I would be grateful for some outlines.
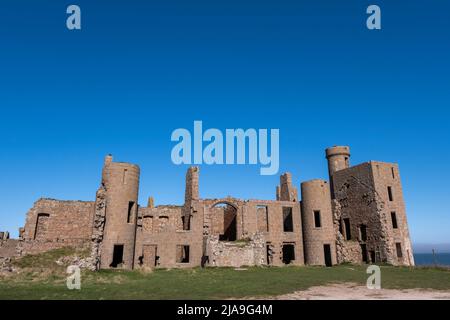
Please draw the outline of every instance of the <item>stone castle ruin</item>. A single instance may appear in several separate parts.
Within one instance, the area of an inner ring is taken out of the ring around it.
[[[414,262],[407,222],[398,165],[372,161],[351,167],[349,147],[337,146],[326,149],[329,173],[329,182],[317,179],[301,183],[301,199],[289,173],[281,175],[280,184],[276,189],[276,200],[243,200],[230,197],[218,199],[202,199],[199,193],[199,167],[189,167],[186,176],[185,202],[183,206],[168,205],[154,206],[153,198],[149,198],[148,205],[144,207],[138,206],[140,168],[132,164],[113,161],[112,156],[106,156],[102,174],[102,180],[94,201],[64,201],[49,199],[39,199],[27,214],[26,222],[18,240],[9,240],[3,235],[0,248],[0,258],[5,250],[13,248],[16,255],[33,254],[68,246],[90,248],[89,265],[91,269],[121,268],[125,269],[148,268],[187,268],[201,266],[217,266],[222,267],[304,265],[330,266],[342,263],[388,263],[394,265],[413,266]]]

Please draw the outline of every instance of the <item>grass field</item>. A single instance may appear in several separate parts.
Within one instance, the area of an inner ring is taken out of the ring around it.
[[[252,268],[238,271],[231,268],[221,268],[157,270],[152,272],[114,270],[116,271],[83,272],[81,279],[81,290],[67,290],[65,268],[54,263],[58,256],[65,255],[72,252],[60,249],[40,255],[27,257],[16,262],[16,266],[21,268],[21,272],[17,275],[0,278],[0,299],[220,299],[233,297],[237,298],[249,296],[260,297],[284,294],[314,286],[332,283],[351,282],[364,285],[368,276],[365,266],[342,265],[330,268],[316,267]],[[382,287],[403,289],[410,288],[427,288],[441,290],[450,290],[450,270],[433,268],[403,268],[388,266],[381,266]]]

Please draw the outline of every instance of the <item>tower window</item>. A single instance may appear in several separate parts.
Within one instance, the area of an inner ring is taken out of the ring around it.
[[[293,222],[292,211],[292,207],[283,207],[283,231],[286,232],[293,232]]]
[[[361,224],[359,229],[360,231],[360,240],[364,242],[367,240],[367,226],[363,224]]]
[[[396,213],[397,212],[391,212],[391,216],[392,224],[393,228],[396,229],[398,228]]]
[[[345,234],[345,239],[347,240],[351,240],[351,230],[350,219],[348,218],[344,218],[346,219],[342,219],[344,220]]]
[[[320,212],[321,211],[318,210],[314,211],[314,220],[315,226],[316,228],[320,228],[321,226],[321,217]]]
[[[395,179],[395,174],[394,167],[391,167],[392,178]]]
[[[392,187],[390,186],[387,187],[388,193],[389,201],[393,201],[393,196]]]
[[[396,243],[397,258],[402,258],[403,256],[402,250],[401,243]]]
[[[128,170],[126,169],[124,169],[123,176],[123,184],[127,184],[127,176]]]
[[[133,223],[134,221],[134,204],[136,204],[132,201],[130,201],[128,206],[127,223]]]

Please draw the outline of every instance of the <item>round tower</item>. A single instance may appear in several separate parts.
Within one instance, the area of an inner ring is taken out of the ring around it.
[[[132,269],[134,264],[135,241],[138,206],[138,197],[140,168],[133,164],[117,162],[113,162],[112,156],[108,155],[105,160],[102,176],[102,183],[106,191],[106,205],[104,234],[102,242],[100,257],[100,262],[101,268],[117,268]]]
[[[301,188],[302,201],[301,202],[301,209],[303,229],[305,264],[310,265],[325,265],[330,266],[336,264],[336,240],[334,228],[329,184],[323,180],[316,179],[302,183]]]
[[[330,177],[337,171],[348,168],[349,167],[350,149],[348,146],[334,146],[326,149],[326,157],[328,161],[328,169]]]

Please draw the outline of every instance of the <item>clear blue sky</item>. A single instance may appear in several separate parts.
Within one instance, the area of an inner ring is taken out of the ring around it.
[[[324,149],[335,144],[352,146],[352,164],[373,160],[399,163],[402,177],[411,233],[414,242],[450,242],[449,182],[450,32],[450,3],[446,1],[361,1],[296,1],[198,0],[98,1],[2,0],[0,6],[0,198],[0,230],[10,230],[15,237],[18,228],[24,224],[26,212],[39,197],[93,200],[99,184],[103,157],[111,152],[118,161],[134,162],[141,166],[141,205],[152,194],[158,204],[183,203],[185,166],[174,166],[170,158],[172,129],[192,127],[194,120],[203,120],[204,127],[227,128],[280,128],[280,172],[291,171],[297,186],[304,180],[328,177]],[[278,176],[259,176],[259,166],[201,166],[201,197],[220,197],[228,195],[244,198],[273,199]],[[65,28],[66,6],[75,3],[82,8],[82,31],[72,32]],[[370,31],[365,28],[366,9],[369,4],[378,4],[382,10],[382,31]]]

